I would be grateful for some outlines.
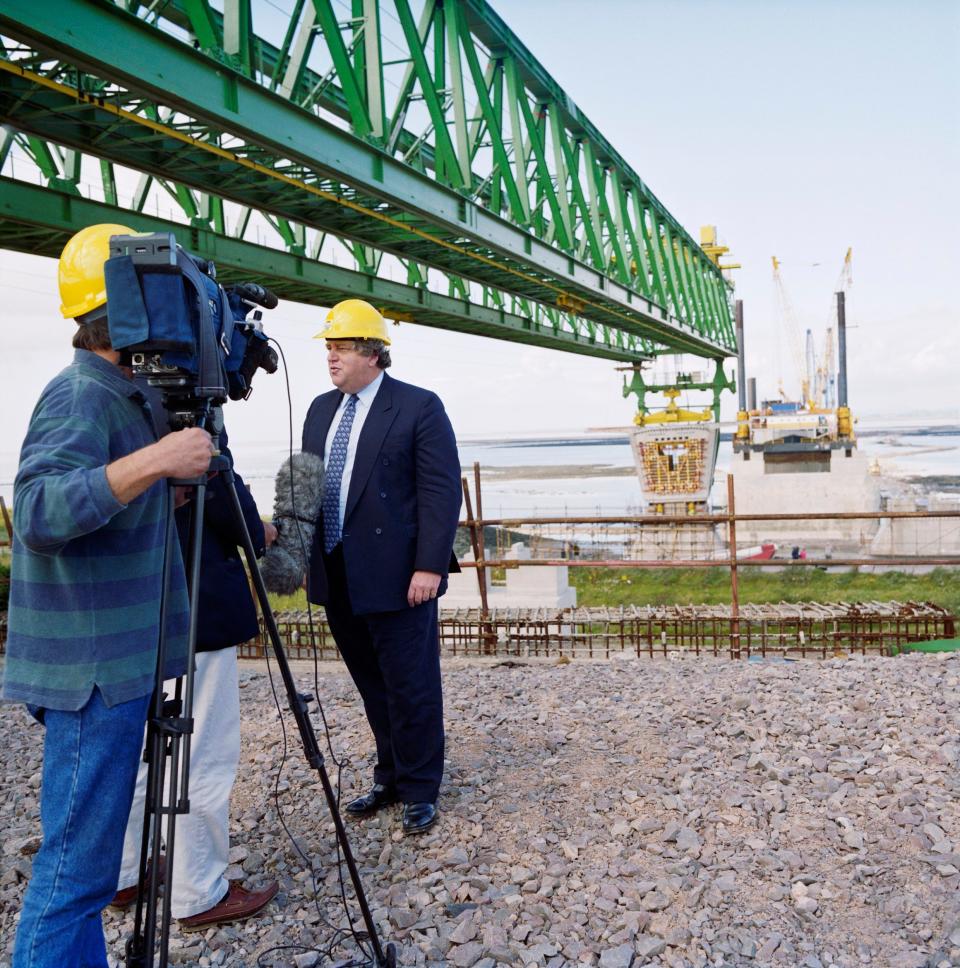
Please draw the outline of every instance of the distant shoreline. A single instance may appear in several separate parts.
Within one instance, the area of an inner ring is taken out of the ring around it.
[[[641,492],[628,484],[637,474],[630,450],[628,427],[605,427],[576,432],[541,432],[528,435],[465,437],[458,440],[464,474],[472,480],[473,461],[480,461],[483,480],[490,484],[489,498],[513,511],[608,507],[609,513],[636,508]],[[919,496],[936,493],[960,494],[960,427],[955,420],[926,426],[915,420],[905,427],[886,424],[857,428],[862,453],[879,462],[881,473],[893,491],[910,490]],[[271,440],[246,441],[236,452],[244,476],[262,507],[273,505],[275,475],[287,451]],[[18,455],[12,449],[0,450],[0,492],[10,504]],[[722,443],[718,460],[721,474],[730,469],[734,459],[728,443]]]
[[[482,468],[483,478],[493,481],[528,480],[544,480],[572,478],[636,477],[635,467],[626,466],[586,464],[538,465],[518,465],[494,466],[485,464]],[[463,474],[472,473],[472,468],[461,468]]]
[[[960,493],[960,475],[916,475],[914,476],[897,477],[896,480],[918,487],[926,491],[936,491],[946,493]]]
[[[484,464],[482,468],[483,479],[491,484],[506,483],[514,481],[540,480],[547,481],[607,478],[632,478],[638,476],[634,466],[601,464],[505,465]],[[923,493],[934,493],[960,494],[960,475],[938,474],[920,475],[896,474],[882,468],[880,476],[886,480],[914,488]],[[460,473],[469,477],[472,473],[472,467],[463,466]]]

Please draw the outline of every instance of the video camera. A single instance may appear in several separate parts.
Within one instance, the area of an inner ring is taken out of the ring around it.
[[[272,309],[279,303],[275,294],[256,283],[245,282],[224,288],[216,280],[215,264],[188,253],[178,244],[174,233],[111,236],[110,257],[105,264],[108,322],[111,344],[134,371],[163,392],[165,408],[178,411],[183,426],[191,425],[191,414],[224,404],[227,399],[247,399],[252,389],[252,380],[257,368],[273,374],[279,361],[262,328],[262,314],[254,305]]]

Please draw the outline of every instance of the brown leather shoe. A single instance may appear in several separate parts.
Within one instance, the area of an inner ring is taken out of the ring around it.
[[[136,900],[138,892],[138,883],[131,886],[117,891],[108,906],[117,909],[124,909],[133,904]],[[159,885],[165,884],[166,862],[166,858],[164,854],[160,854]],[[145,883],[148,884],[150,879],[151,874],[152,858],[147,863]]]
[[[278,892],[278,883],[273,880],[257,891],[247,891],[237,882],[231,882],[227,895],[211,909],[179,920],[179,925],[182,931],[188,932],[204,930],[210,926],[246,920],[261,911]]]

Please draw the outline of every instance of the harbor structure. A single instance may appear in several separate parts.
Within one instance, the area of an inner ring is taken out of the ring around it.
[[[740,505],[763,514],[789,513],[850,512],[880,509],[881,480],[865,455],[858,448],[848,394],[846,339],[846,293],[842,287],[835,295],[838,366],[834,382],[823,366],[818,367],[808,337],[806,358],[794,353],[800,379],[800,397],[788,399],[780,382],[780,395],[747,409],[743,343],[739,346],[739,405],[731,468]],[[865,548],[873,538],[877,524],[850,519],[825,521],[767,521],[741,524],[744,541],[770,540],[793,547],[812,544],[831,552]],[[798,329],[787,299],[777,258],[773,258],[774,278],[783,308],[783,323],[795,347],[799,346]],[[830,385],[836,385],[836,406],[827,406]],[[828,332],[826,362],[832,360],[832,326]],[[851,253],[848,249],[842,279],[848,280]]]

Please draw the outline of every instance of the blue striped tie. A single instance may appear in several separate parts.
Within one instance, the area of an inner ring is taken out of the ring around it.
[[[350,396],[334,436],[325,475],[322,505],[324,536],[324,550],[328,555],[340,540],[340,525],[339,520],[341,484],[346,462],[349,439],[359,397],[355,394]]]

